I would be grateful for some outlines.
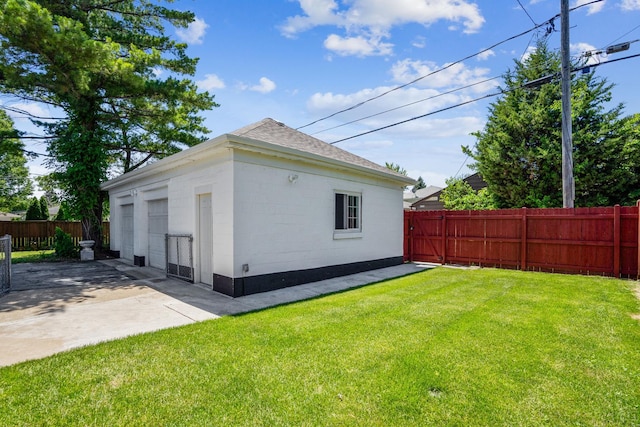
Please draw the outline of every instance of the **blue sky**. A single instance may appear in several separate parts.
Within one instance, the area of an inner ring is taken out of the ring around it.
[[[496,92],[500,78],[452,92],[465,86],[502,75],[535,44],[535,37],[543,37],[548,25],[503,43],[480,55],[475,54],[546,22],[560,12],[560,0],[267,0],[179,0],[170,6],[177,9],[194,11],[198,19],[187,29],[168,29],[175,37],[189,44],[189,55],[201,58],[195,79],[201,89],[210,91],[221,106],[204,114],[212,138],[270,116],[293,128],[297,128],[373,97],[435,71],[432,75],[349,111],[300,129],[329,143]],[[470,172],[460,145],[473,145],[475,140],[469,133],[483,129],[491,98],[338,143],[337,146],[378,163],[393,162],[405,168],[412,177],[422,176],[428,184],[443,186],[446,178]],[[604,0],[583,6],[570,15],[572,56],[592,50],[601,50],[612,44],[640,39],[640,0]],[[640,103],[636,70],[640,65],[639,57],[605,65],[608,60],[640,53],[640,43],[632,43],[629,51],[608,55],[594,55],[593,60],[603,63],[596,72],[617,85],[613,92],[613,102],[626,104],[625,114],[640,113]],[[560,20],[556,19],[547,43],[554,49],[560,46]],[[30,165],[34,173],[44,173],[37,160]],[[589,0],[571,0],[571,7],[587,4]],[[26,120],[14,117],[19,126],[26,126]],[[456,65],[449,65],[468,56],[472,57]],[[345,123],[374,115],[351,124]],[[41,145],[35,151],[45,151]]]

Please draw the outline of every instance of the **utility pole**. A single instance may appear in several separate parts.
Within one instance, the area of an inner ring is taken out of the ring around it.
[[[572,152],[573,151],[572,136],[571,99],[571,74],[569,29],[569,0],[561,0],[561,71],[562,103],[562,176],[563,198],[563,207],[568,208],[574,208],[575,193]]]

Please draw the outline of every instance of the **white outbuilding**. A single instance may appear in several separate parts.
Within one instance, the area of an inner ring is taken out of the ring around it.
[[[236,297],[403,263],[403,188],[414,183],[412,179],[291,128],[272,119],[264,120],[208,141],[104,183],[101,187],[109,192],[111,222],[110,229],[110,249],[133,264],[166,269],[168,275],[210,285],[213,290]]]

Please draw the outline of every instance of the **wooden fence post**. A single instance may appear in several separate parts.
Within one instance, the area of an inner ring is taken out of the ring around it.
[[[414,253],[413,244],[414,246],[413,237],[413,229],[414,229],[413,225],[414,215],[413,211],[406,211],[407,215],[407,225],[408,229],[407,232],[407,243],[408,261],[413,263],[413,251]]]
[[[527,208],[523,206],[522,211],[522,216],[521,225],[522,229],[521,234],[521,270],[526,272],[527,268],[527,245],[528,247],[527,238]]]
[[[447,217],[446,219],[447,210],[443,211],[443,212],[441,224],[442,224],[442,242],[441,246],[442,254],[442,265],[445,265],[447,261],[446,259],[447,247]]]
[[[620,247],[621,243],[620,226],[620,205],[616,204],[614,207],[613,229],[614,235],[614,240],[613,242],[614,246],[613,257],[614,255],[613,270],[613,277],[618,278],[620,277]]]
[[[638,237],[636,250],[637,254],[637,274],[636,279],[640,281],[640,200],[638,200],[636,205],[638,209],[636,210],[638,210],[637,215],[638,213]]]

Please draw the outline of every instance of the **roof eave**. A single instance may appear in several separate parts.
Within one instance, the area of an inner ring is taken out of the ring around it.
[[[154,175],[170,170],[217,153],[216,148],[222,148],[227,140],[225,134],[209,140],[190,148],[162,159],[154,163],[126,173],[105,182],[101,183],[101,190],[108,190],[128,183],[134,180]]]
[[[144,178],[174,169],[197,160],[201,160],[220,151],[217,149],[229,148],[262,153],[297,160],[303,160],[317,165],[330,166],[343,170],[356,170],[365,175],[397,183],[402,186],[412,185],[416,183],[414,179],[389,172],[380,171],[363,166],[292,148],[286,147],[255,139],[227,133],[207,141],[141,168],[124,174],[101,184],[101,189],[107,191],[127,184],[138,179]]]

